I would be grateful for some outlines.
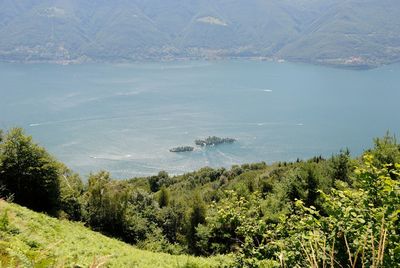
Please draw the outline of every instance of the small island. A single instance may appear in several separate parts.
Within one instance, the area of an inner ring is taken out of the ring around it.
[[[190,146],[178,146],[180,147],[176,147],[169,150],[171,152],[177,153],[184,152],[190,152],[194,150],[194,147]]]
[[[233,143],[237,140],[236,139],[230,138],[222,138],[215,136],[211,136],[203,140],[201,139],[195,140],[195,144],[199,146],[213,146],[226,143]]]

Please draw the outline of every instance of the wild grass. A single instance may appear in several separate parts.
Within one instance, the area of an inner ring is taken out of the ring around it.
[[[0,231],[0,267],[89,267],[93,268],[102,267],[138,267],[142,268],[153,267],[223,267],[232,261],[229,257],[221,256],[209,258],[199,258],[191,256],[181,255],[175,256],[162,253],[156,253],[140,250],[132,246],[117,240],[109,238],[99,233],[94,232],[83,226],[83,224],[60,220],[29,210],[23,207],[0,200],[0,218],[2,217],[2,227]]]

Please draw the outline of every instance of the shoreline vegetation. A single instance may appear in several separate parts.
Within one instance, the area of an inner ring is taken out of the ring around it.
[[[197,139],[194,141],[195,145],[202,147],[208,147],[217,146],[223,144],[231,144],[237,141],[236,139],[227,137],[228,138],[223,138],[215,136],[210,136],[204,139]],[[168,151],[175,153],[188,152],[194,151],[195,148],[192,146],[180,146],[172,148]]]

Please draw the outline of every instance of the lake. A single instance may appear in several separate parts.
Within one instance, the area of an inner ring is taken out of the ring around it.
[[[400,133],[400,65],[392,65],[365,71],[346,70],[303,64],[246,61],[188,62],[117,64],[89,64],[64,66],[47,64],[0,64],[0,129],[19,125],[58,159],[82,175],[104,169],[110,171],[113,177],[120,178],[152,175],[163,169],[172,174],[179,174],[206,166],[218,167],[251,162],[295,161],[298,157],[303,159],[318,155],[328,157],[347,146],[354,156],[372,146],[374,137],[383,136],[388,129],[393,133]],[[212,135],[235,138],[238,142],[210,148],[196,148],[194,152],[178,153],[168,152],[173,146],[194,145],[194,140]]]

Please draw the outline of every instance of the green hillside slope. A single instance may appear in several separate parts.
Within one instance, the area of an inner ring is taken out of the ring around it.
[[[106,237],[90,230],[78,223],[55,219],[39,213],[34,212],[23,207],[0,200],[0,267],[103,267],[102,262],[105,267],[202,267],[222,267],[230,260],[226,257],[199,258],[184,255],[176,256],[160,253],[154,253],[137,249],[120,241]]]

